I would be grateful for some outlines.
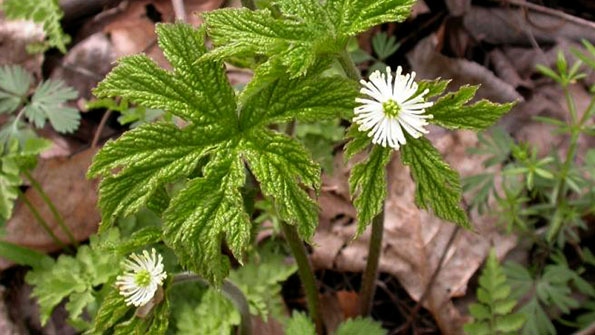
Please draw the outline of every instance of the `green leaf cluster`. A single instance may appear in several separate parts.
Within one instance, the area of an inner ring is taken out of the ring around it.
[[[240,315],[230,300],[221,295],[221,293],[212,289],[208,289],[203,295],[198,305],[192,306],[189,304],[184,304],[177,316],[177,334],[185,335],[219,334],[223,335],[230,334],[233,327],[239,325],[241,320]]]
[[[174,251],[183,266],[200,274],[212,282],[219,283],[227,275],[230,265],[228,257],[220,253],[223,242],[237,259],[242,259],[249,242],[251,229],[250,214],[245,210],[241,189],[245,184],[248,169],[258,182],[263,194],[274,201],[283,220],[296,225],[302,237],[308,239],[314,231],[317,221],[317,205],[303,187],[318,190],[320,183],[320,167],[313,161],[305,148],[296,140],[270,129],[270,125],[296,120],[305,121],[334,118],[352,110],[357,92],[355,85],[349,81],[338,77],[324,77],[313,71],[293,81],[286,77],[273,78],[267,85],[237,97],[228,81],[222,63],[210,60],[197,60],[208,51],[204,45],[204,32],[183,24],[157,25],[160,46],[173,68],[172,72],[162,69],[146,56],[140,55],[122,58],[118,65],[96,89],[95,94],[100,98],[121,97],[147,108],[162,109],[183,120],[185,126],[164,122],[141,125],[114,141],[108,142],[95,158],[88,174],[92,177],[103,177],[99,190],[104,230],[118,217],[133,214],[156,198],[171,198],[163,213],[164,240]],[[181,190],[174,194],[165,193],[164,185],[186,180]]]
[[[505,273],[499,264],[494,250],[492,249],[489,254],[483,271],[479,279],[479,286],[477,290],[477,296],[478,302],[474,303],[469,306],[469,312],[475,318],[472,322],[465,325],[464,329],[466,333],[476,335],[482,335],[517,334],[522,327],[525,321],[525,315],[518,313],[514,313],[513,311],[518,302],[511,297],[511,288],[507,281]]]
[[[339,325],[339,326],[333,335],[359,335],[363,334],[370,335],[386,335],[386,331],[382,328],[381,324],[369,318],[360,318],[349,319]],[[303,313],[294,312],[286,330],[286,335],[316,335],[315,327],[311,320]]]
[[[32,83],[32,76],[19,66],[4,66],[0,68],[0,114],[10,112],[16,111],[19,107],[24,106],[24,115],[38,128],[42,128],[48,120],[56,131],[63,133],[69,133],[74,131],[78,128],[80,117],[77,109],[63,105],[69,100],[77,98],[77,92],[72,88],[67,86],[60,80],[49,80],[41,82],[36,88],[33,94],[29,97],[29,89]]]
[[[51,146],[51,142],[37,137],[31,132],[24,131],[19,134],[21,138],[12,137],[4,138],[0,135],[0,226],[11,217],[15,201],[19,194],[19,188],[22,183],[20,175],[22,170],[29,170],[35,166],[37,155]]]
[[[285,317],[285,309],[281,294],[281,284],[297,271],[297,266],[294,264],[287,264],[285,254],[276,248],[274,244],[269,243],[263,247],[244,266],[235,270],[230,273],[229,279],[241,289],[247,298],[250,308],[250,313],[254,315],[259,315],[265,320],[270,316],[277,320],[283,320]]]
[[[76,109],[63,106],[66,101],[75,98],[77,94],[72,88],[64,86],[63,82],[50,80],[40,83],[31,96],[29,92],[33,81],[33,77],[20,66],[1,66],[0,71],[0,114],[14,112],[21,109],[15,118],[10,118],[0,129],[0,225],[11,216],[15,200],[18,196],[18,188],[22,182],[20,176],[21,172],[35,168],[37,155],[50,146],[50,142],[40,138],[30,129],[25,127],[21,119],[25,115],[36,127],[41,128],[48,119],[54,129],[60,132],[71,132],[78,128],[80,115]]]
[[[2,8],[7,19],[21,19],[30,20],[42,24],[43,29],[47,36],[47,40],[45,44],[40,46],[31,47],[29,51],[43,53],[47,48],[54,47],[59,49],[62,53],[66,53],[66,46],[71,40],[70,36],[63,32],[60,22],[64,14],[59,6],[58,0],[5,0],[2,4]]]
[[[69,299],[65,307],[69,314],[69,322],[80,328],[85,328],[89,326],[82,316],[85,311],[92,312],[86,308],[96,304],[97,288],[107,283],[118,273],[119,269],[115,264],[119,259],[117,254],[106,252],[104,245],[117,243],[120,237],[117,230],[111,230],[100,237],[91,236],[89,245],[85,245],[78,248],[76,256],[62,255],[56,260],[48,263],[27,273],[26,281],[33,286],[32,296],[36,297],[40,307],[40,315],[42,324],[46,323],[55,307],[64,299]]]
[[[408,16],[414,0],[383,0],[375,1],[345,0],[331,0],[322,2],[317,0],[298,1],[294,0],[276,1],[271,9],[252,10],[246,9],[222,9],[203,14],[208,32],[216,47],[207,57],[214,59],[237,57],[249,57],[266,56],[269,63],[282,65],[293,78],[307,73],[321,56],[338,54],[344,51],[349,38],[376,25],[387,22],[402,21]]]
[[[516,263],[507,263],[504,269],[514,292],[513,296],[518,299],[529,295],[529,301],[519,309],[519,313],[524,314],[527,321],[521,333],[525,335],[533,334],[556,335],[556,329],[552,321],[553,316],[556,311],[567,314],[581,306],[580,302],[575,298],[574,293],[578,292],[592,300],[595,296],[595,288],[580,276],[579,272],[570,268],[566,260],[562,254],[556,254],[552,256],[553,263],[546,265],[542,273],[533,274],[528,270]]]
[[[411,169],[411,173],[416,184],[415,201],[418,207],[430,210],[440,218],[468,228],[470,224],[466,213],[461,207],[462,190],[459,176],[442,158],[440,154],[426,138],[415,139],[406,134],[407,143],[401,147],[401,161]],[[437,98],[434,104],[426,112],[434,116],[429,122],[451,129],[463,129],[480,130],[489,127],[513,106],[510,104],[497,104],[484,100],[472,104],[468,103],[475,94],[477,87],[463,86],[458,91],[445,94]],[[374,145],[370,150],[367,158],[358,162],[354,167],[349,180],[351,193],[354,197],[354,204],[358,212],[358,232],[361,233],[370,222],[381,210],[386,194],[386,166],[390,160],[392,149]],[[352,139],[345,148],[345,157],[349,159],[370,147],[368,135],[358,130],[356,126],[351,126],[347,135]],[[418,93],[427,90],[426,99],[442,95],[449,81],[439,80],[421,81],[418,87]]]

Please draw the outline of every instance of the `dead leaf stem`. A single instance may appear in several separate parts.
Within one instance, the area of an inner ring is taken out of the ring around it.
[[[413,324],[421,308],[424,301],[430,293],[432,287],[440,272],[446,258],[446,256],[456,237],[460,229],[457,225],[451,234],[443,252],[436,267],[421,296],[412,310],[410,315],[408,317],[407,323],[400,328],[401,332],[402,331],[409,329]]]

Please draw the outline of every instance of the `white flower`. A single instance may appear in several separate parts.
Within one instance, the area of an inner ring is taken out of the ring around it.
[[[164,269],[162,256],[156,253],[155,249],[151,249],[151,254],[145,249],[141,255],[137,254],[132,254],[129,259],[124,260],[124,273],[116,278],[116,283],[121,295],[125,297],[126,304],[138,307],[146,304],[152,299],[158,289],[162,284],[167,275]]]
[[[428,124],[427,119],[432,118],[432,115],[424,115],[426,109],[434,103],[425,101],[423,97],[427,94],[428,89],[416,95],[418,85],[414,82],[415,72],[405,75],[401,75],[402,69],[399,65],[396,72],[394,83],[390,67],[386,67],[386,75],[378,70],[370,74],[370,81],[361,80],[362,88],[359,92],[366,95],[373,99],[363,98],[357,98],[355,101],[362,104],[354,109],[355,116],[352,121],[357,123],[359,131],[369,131],[367,136],[372,137],[372,142],[386,147],[387,145],[397,150],[407,142],[403,129],[414,138],[418,138],[429,132],[424,127]]]

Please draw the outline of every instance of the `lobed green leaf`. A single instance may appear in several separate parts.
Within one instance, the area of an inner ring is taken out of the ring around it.
[[[358,163],[353,167],[349,180],[350,192],[352,196],[354,205],[357,210],[358,227],[357,234],[361,234],[370,223],[375,216],[381,212],[387,194],[386,179],[386,165],[389,163],[392,151],[390,148],[386,148],[379,146],[373,146],[369,156],[366,160]]]
[[[137,211],[150,200],[163,184],[188,176],[194,169],[199,159],[210,152],[216,145],[223,141],[225,135],[215,128],[190,125],[183,129],[168,123],[158,123],[154,124],[146,124],[128,132],[115,141],[108,142],[100,152],[94,157],[93,162],[88,172],[89,177],[104,176],[99,188],[99,204],[102,210],[103,223],[107,226],[117,217],[131,215]],[[115,176],[112,171],[122,168]]]
[[[309,122],[336,118],[351,112],[355,106],[355,98],[358,94],[357,87],[352,81],[338,77],[321,77],[317,75],[307,75],[291,80],[286,76],[282,76],[272,81],[256,94],[251,95],[246,101],[240,116],[240,124],[244,129],[266,124],[288,121],[294,119]]]
[[[506,113],[511,109],[514,103],[500,104],[491,102],[487,100],[482,100],[470,105],[465,105],[476,93],[478,86],[463,86],[456,92],[449,93],[443,96],[436,101],[433,106],[427,108],[427,113],[433,115],[431,122],[450,129],[457,129],[461,128],[475,130],[482,130],[491,126]]]
[[[362,334],[371,335],[386,335],[387,331],[383,329],[381,324],[377,322],[370,318],[363,318],[359,317],[354,319],[349,319],[344,322],[340,324],[335,333],[335,335],[358,335]]]
[[[66,133],[74,132],[78,127],[80,119],[80,115],[77,109],[72,107],[64,106],[65,102],[76,98],[78,94],[76,90],[67,86],[60,80],[48,80],[38,86],[29,103],[25,106],[25,115],[39,128],[43,127],[47,118],[55,130],[59,132]]]
[[[205,168],[204,177],[196,178],[188,182],[182,190],[172,199],[169,208],[163,213],[165,226],[164,240],[175,252],[181,265],[204,276],[210,282],[218,284],[226,277],[229,271],[230,264],[227,256],[221,254],[222,238],[226,241],[229,248],[237,258],[241,259],[250,239],[251,223],[249,218],[243,207],[243,200],[239,188],[244,184],[245,174],[243,165],[236,151],[231,148],[217,152]]]
[[[416,195],[415,193],[416,204],[423,209],[427,209],[431,208],[436,216],[469,229],[470,225],[466,212],[460,207],[462,192],[460,184],[459,175],[444,162],[439,153],[426,138],[414,139],[408,136],[407,143],[401,149],[402,153],[401,158],[404,164],[410,166],[412,175],[416,183]]]
[[[352,36],[369,29],[377,25],[388,22],[400,22],[405,20],[409,15],[412,7],[415,2],[414,0],[382,0],[374,1],[352,0],[327,0],[325,6],[329,13],[329,17],[332,19],[337,31],[348,36]]]
[[[23,103],[32,81],[31,75],[20,66],[2,66],[0,69],[0,114],[6,112],[13,112]]]
[[[261,189],[266,196],[274,199],[282,218],[289,222],[298,224],[298,231],[303,238],[308,239],[312,236],[318,221],[318,214],[317,205],[300,186],[298,181],[317,190],[320,186],[320,167],[312,161],[308,153],[297,141],[286,136],[266,130],[258,130],[248,135],[242,146],[242,154],[248,163],[251,170],[260,184]]]
[[[95,95],[100,98],[115,97],[120,96],[145,107],[165,110],[188,121],[198,124],[209,124],[213,123],[222,124],[232,133],[237,127],[237,113],[233,91],[226,78],[222,63],[212,61],[206,62],[197,60],[206,50],[204,46],[204,37],[202,32],[184,24],[163,24],[157,26],[158,41],[166,56],[174,67],[174,71],[167,71],[162,69],[145,55],[137,55],[122,58],[119,63],[98,86],[94,91]]]

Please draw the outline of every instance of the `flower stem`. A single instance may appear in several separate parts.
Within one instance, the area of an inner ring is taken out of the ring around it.
[[[252,335],[252,328],[251,319],[248,302],[244,294],[235,284],[228,280],[224,280],[221,289],[222,293],[232,302],[239,312],[241,317],[239,332],[240,335]],[[198,282],[204,286],[210,286],[207,281],[196,274],[191,272],[185,272],[174,275],[172,284],[176,284],[194,281]]]
[[[347,77],[356,81],[359,81],[361,78],[360,71],[355,65],[352,59],[347,50],[343,50],[338,56],[338,60],[344,71]]]
[[[22,191],[19,190],[19,195],[24,204],[26,205],[40,225],[52,239],[58,245],[62,248],[66,248],[66,245],[60,240],[49,226],[48,224],[29,200]]]
[[[381,253],[383,235],[384,225],[384,211],[381,211],[372,221],[372,228],[368,251],[366,267],[362,277],[362,281],[360,291],[360,315],[365,316],[369,316],[372,309],[374,296],[375,292],[379,261]]]
[[[373,300],[375,292],[379,261],[381,252],[384,226],[384,209],[372,220],[371,234],[365,271],[362,276],[362,281],[360,291],[360,315],[367,316],[370,314],[373,304]],[[347,77],[356,81],[361,80],[360,72],[354,63],[347,50],[343,50],[339,55],[338,60],[342,67]]]
[[[298,273],[304,289],[308,306],[310,316],[316,326],[318,334],[323,334],[323,330],[324,328],[320,311],[319,293],[315,278],[309,258],[303,243],[295,227],[287,223],[283,222],[281,224],[282,230],[289,246],[298,266]]]
[[[52,201],[47,194],[43,189],[39,182],[33,177],[29,171],[25,170],[23,173],[32,186],[38,193],[42,199],[48,206],[53,215],[56,222],[67,236],[70,243],[76,247],[78,247],[78,242],[75,238],[71,231],[65,223],[62,216],[57,209]]]

